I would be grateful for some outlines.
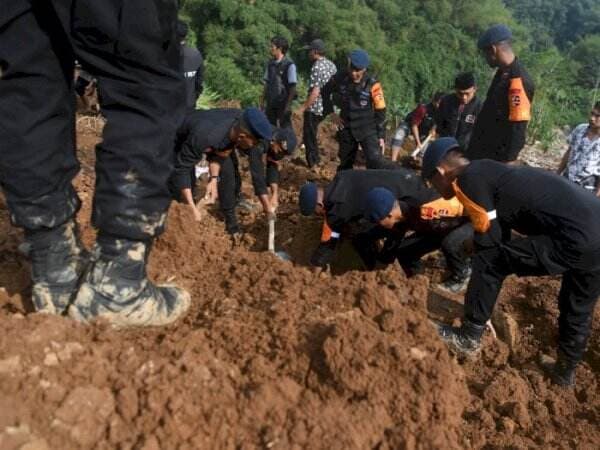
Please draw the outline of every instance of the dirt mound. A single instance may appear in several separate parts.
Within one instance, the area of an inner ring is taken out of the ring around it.
[[[232,248],[216,210],[209,210],[201,224],[191,222],[188,211],[178,204],[171,208],[167,232],[156,243],[150,262],[150,277],[159,282],[174,281],[191,292],[194,304],[185,318],[168,328],[116,331],[101,323],[86,327],[65,318],[28,314],[29,266],[18,249],[23,234],[10,227],[4,200],[0,197],[0,328],[0,449],[96,448],[105,449],[211,448],[424,449],[451,448],[598,448],[600,413],[600,337],[597,312],[589,351],[579,372],[576,390],[563,390],[550,385],[536,363],[539,352],[552,353],[555,341],[557,280],[549,279],[508,280],[498,310],[519,325],[514,345],[486,336],[481,360],[457,364],[437,338],[427,316],[450,321],[461,315],[458,300],[433,295],[425,277],[407,280],[397,266],[370,273],[345,269],[337,275],[307,267],[306,263],[320,236],[320,221],[297,215],[297,186],[316,173],[292,163],[283,168],[281,203],[277,224],[277,248],[289,252],[294,262],[282,261],[266,252],[266,222],[260,213],[240,213],[246,234],[242,247]],[[83,170],[76,183],[84,203],[78,218],[89,246],[95,234],[89,223],[93,176],[93,144],[99,140],[93,129],[78,133]],[[315,176],[324,180],[335,172],[333,161]],[[251,195],[251,186],[245,178],[244,190]],[[429,270],[438,278],[440,269],[433,266]]]

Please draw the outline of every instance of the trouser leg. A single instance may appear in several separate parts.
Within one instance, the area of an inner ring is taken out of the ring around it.
[[[97,146],[96,161],[96,185],[92,220],[101,233],[136,240],[152,238],[163,231],[170,199],[167,182],[172,169],[172,155],[175,132],[183,118],[185,107],[185,88],[182,75],[178,73],[179,47],[175,34],[177,11],[176,0],[132,0],[125,2],[99,2],[94,0],[64,1],[54,0],[53,4],[65,28],[70,34],[76,56],[87,70],[97,78],[100,105],[107,122],[103,132],[103,142]]]
[[[42,230],[56,227],[68,221],[79,208],[80,202],[72,186],[72,180],[80,168],[75,155],[75,141],[74,122],[75,98],[72,86],[74,58],[59,21],[51,8],[44,2],[33,2],[22,0],[12,0],[0,7],[0,65],[2,69],[0,89],[0,184],[5,194],[13,224],[31,230]]]
[[[471,223],[466,223],[453,230],[444,237],[441,244],[441,248],[446,260],[448,268],[451,274],[464,279],[466,277],[470,264],[470,260],[465,249],[465,242],[473,239],[474,231]]]
[[[348,128],[338,131],[339,150],[338,154],[340,161],[337,171],[348,170],[353,168],[358,148],[358,142],[354,138],[350,130]]]
[[[320,163],[320,158],[317,135],[318,137],[318,128],[320,123],[323,119],[323,117],[307,111],[304,113],[303,134],[303,143],[304,141],[307,164],[310,167]]]
[[[510,274],[514,273],[520,276],[537,276],[564,273],[568,268],[561,262],[553,242],[548,238],[542,236],[538,238],[520,238],[493,248],[478,251],[473,258],[472,267],[472,273],[465,297],[465,317],[472,322],[481,325],[486,323],[491,317],[500,289],[505,278]]]
[[[366,161],[366,167],[369,169],[393,169],[398,168],[397,164],[383,157],[377,136],[376,135],[372,135],[360,141],[361,147],[364,153]]]
[[[559,349],[571,362],[576,363],[582,359],[591,329],[594,309],[600,292],[600,270],[589,271],[569,270],[563,276],[559,297]]]
[[[420,259],[427,254],[440,248],[441,238],[439,235],[415,234],[403,240],[396,248],[396,256],[399,263],[408,276],[412,276],[419,265]]]
[[[221,164],[219,180],[217,185],[218,189],[220,208],[224,216],[225,220],[226,229],[228,233],[233,234],[239,232],[239,227],[235,213],[236,195],[236,179],[234,163],[231,156],[222,160]]]

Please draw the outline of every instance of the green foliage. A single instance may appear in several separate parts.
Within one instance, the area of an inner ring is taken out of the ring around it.
[[[201,95],[198,99],[196,105],[196,109],[204,110],[209,109],[215,108],[221,98],[218,93],[214,91],[211,87],[205,84]]]
[[[269,39],[280,34],[291,42],[290,55],[297,63],[300,78],[299,93],[303,99],[310,66],[306,52],[300,48],[316,37],[324,39],[328,47],[328,56],[342,69],[347,63],[346,56],[351,49],[361,47],[369,52],[373,61],[371,71],[382,81],[392,121],[404,116],[418,102],[427,101],[435,91],[451,89],[453,79],[459,71],[475,71],[483,95],[494,72],[485,63],[476,48],[477,36],[491,24],[506,23],[514,30],[515,49],[536,81],[537,88],[530,138],[547,140],[556,126],[571,125],[584,119],[597,84],[600,49],[600,3],[596,0],[409,0],[186,0],[182,13],[190,22],[195,40],[206,56],[206,81],[222,99],[238,99],[244,105],[257,104],[262,91],[261,81],[269,54]]]

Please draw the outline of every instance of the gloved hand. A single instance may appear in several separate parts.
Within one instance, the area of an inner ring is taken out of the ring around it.
[[[332,238],[329,241],[320,243],[311,258],[310,263],[312,266],[321,267],[325,267],[332,262],[335,255],[336,250],[339,239]]]

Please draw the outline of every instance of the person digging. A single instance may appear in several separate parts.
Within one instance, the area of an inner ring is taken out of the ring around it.
[[[382,249],[377,255],[377,260],[388,265],[397,259],[408,277],[420,272],[420,260],[424,255],[440,249],[445,258],[449,276],[444,282],[437,285],[438,289],[454,294],[462,292],[466,289],[471,271],[469,249],[472,245],[473,228],[468,219],[463,214],[463,206],[455,196],[448,200],[439,198],[421,205],[412,204],[400,199],[389,190],[383,187],[376,187],[367,193],[363,215],[367,221],[377,225],[371,232],[372,237],[365,235],[359,247],[365,248],[372,239],[387,236]]]
[[[301,213],[306,216],[315,214],[324,216],[323,230],[320,243],[310,259],[311,265],[323,267],[332,262],[341,239],[350,225],[357,225],[363,218],[368,201],[367,197],[372,188],[383,187],[404,204],[411,205],[416,209],[439,198],[436,192],[427,188],[416,173],[409,169],[399,168],[395,170],[352,170],[339,172],[331,183],[325,188],[320,187],[315,183],[307,183],[300,189],[299,204]],[[377,252],[375,243],[380,239],[391,235],[385,230],[370,223],[358,225],[360,231],[353,239],[353,245],[368,269],[373,269],[377,262]],[[403,267],[410,275],[414,260],[407,260]]]
[[[195,111],[188,115],[178,131],[175,152],[175,168],[169,183],[172,194],[189,206],[196,221],[201,220],[201,214],[194,202],[192,191],[195,181],[193,174],[194,167],[205,153],[209,162],[209,171],[210,177],[207,187],[208,196],[218,194],[220,207],[225,219],[226,230],[237,243],[241,238],[241,233],[235,212],[236,202],[241,186],[236,149],[249,156],[251,173],[255,192],[261,202],[264,211],[269,216],[274,214],[274,210],[270,203],[266,183],[264,178],[263,149],[259,144],[261,140],[270,141],[272,137],[272,127],[264,113],[255,108],[248,108],[244,110],[234,109],[218,109],[203,111]]]
[[[574,386],[576,368],[583,357],[590,332],[594,309],[600,292],[600,229],[597,225],[600,220],[600,201],[593,195],[558,175],[537,168],[511,166],[491,160],[470,161],[458,149],[458,142],[453,138],[441,138],[432,144],[424,155],[422,177],[431,183],[444,198],[458,197],[465,207],[475,230],[475,253],[472,266],[472,275],[466,292],[463,321],[460,327],[440,324],[438,330],[442,339],[458,354],[477,355],[486,322],[490,319],[504,280],[510,274],[521,276],[563,275],[558,299],[559,314],[558,325],[559,336],[556,361],[542,361],[542,366],[549,374],[554,383],[564,386]],[[523,237],[511,238],[511,230],[518,232]]]

